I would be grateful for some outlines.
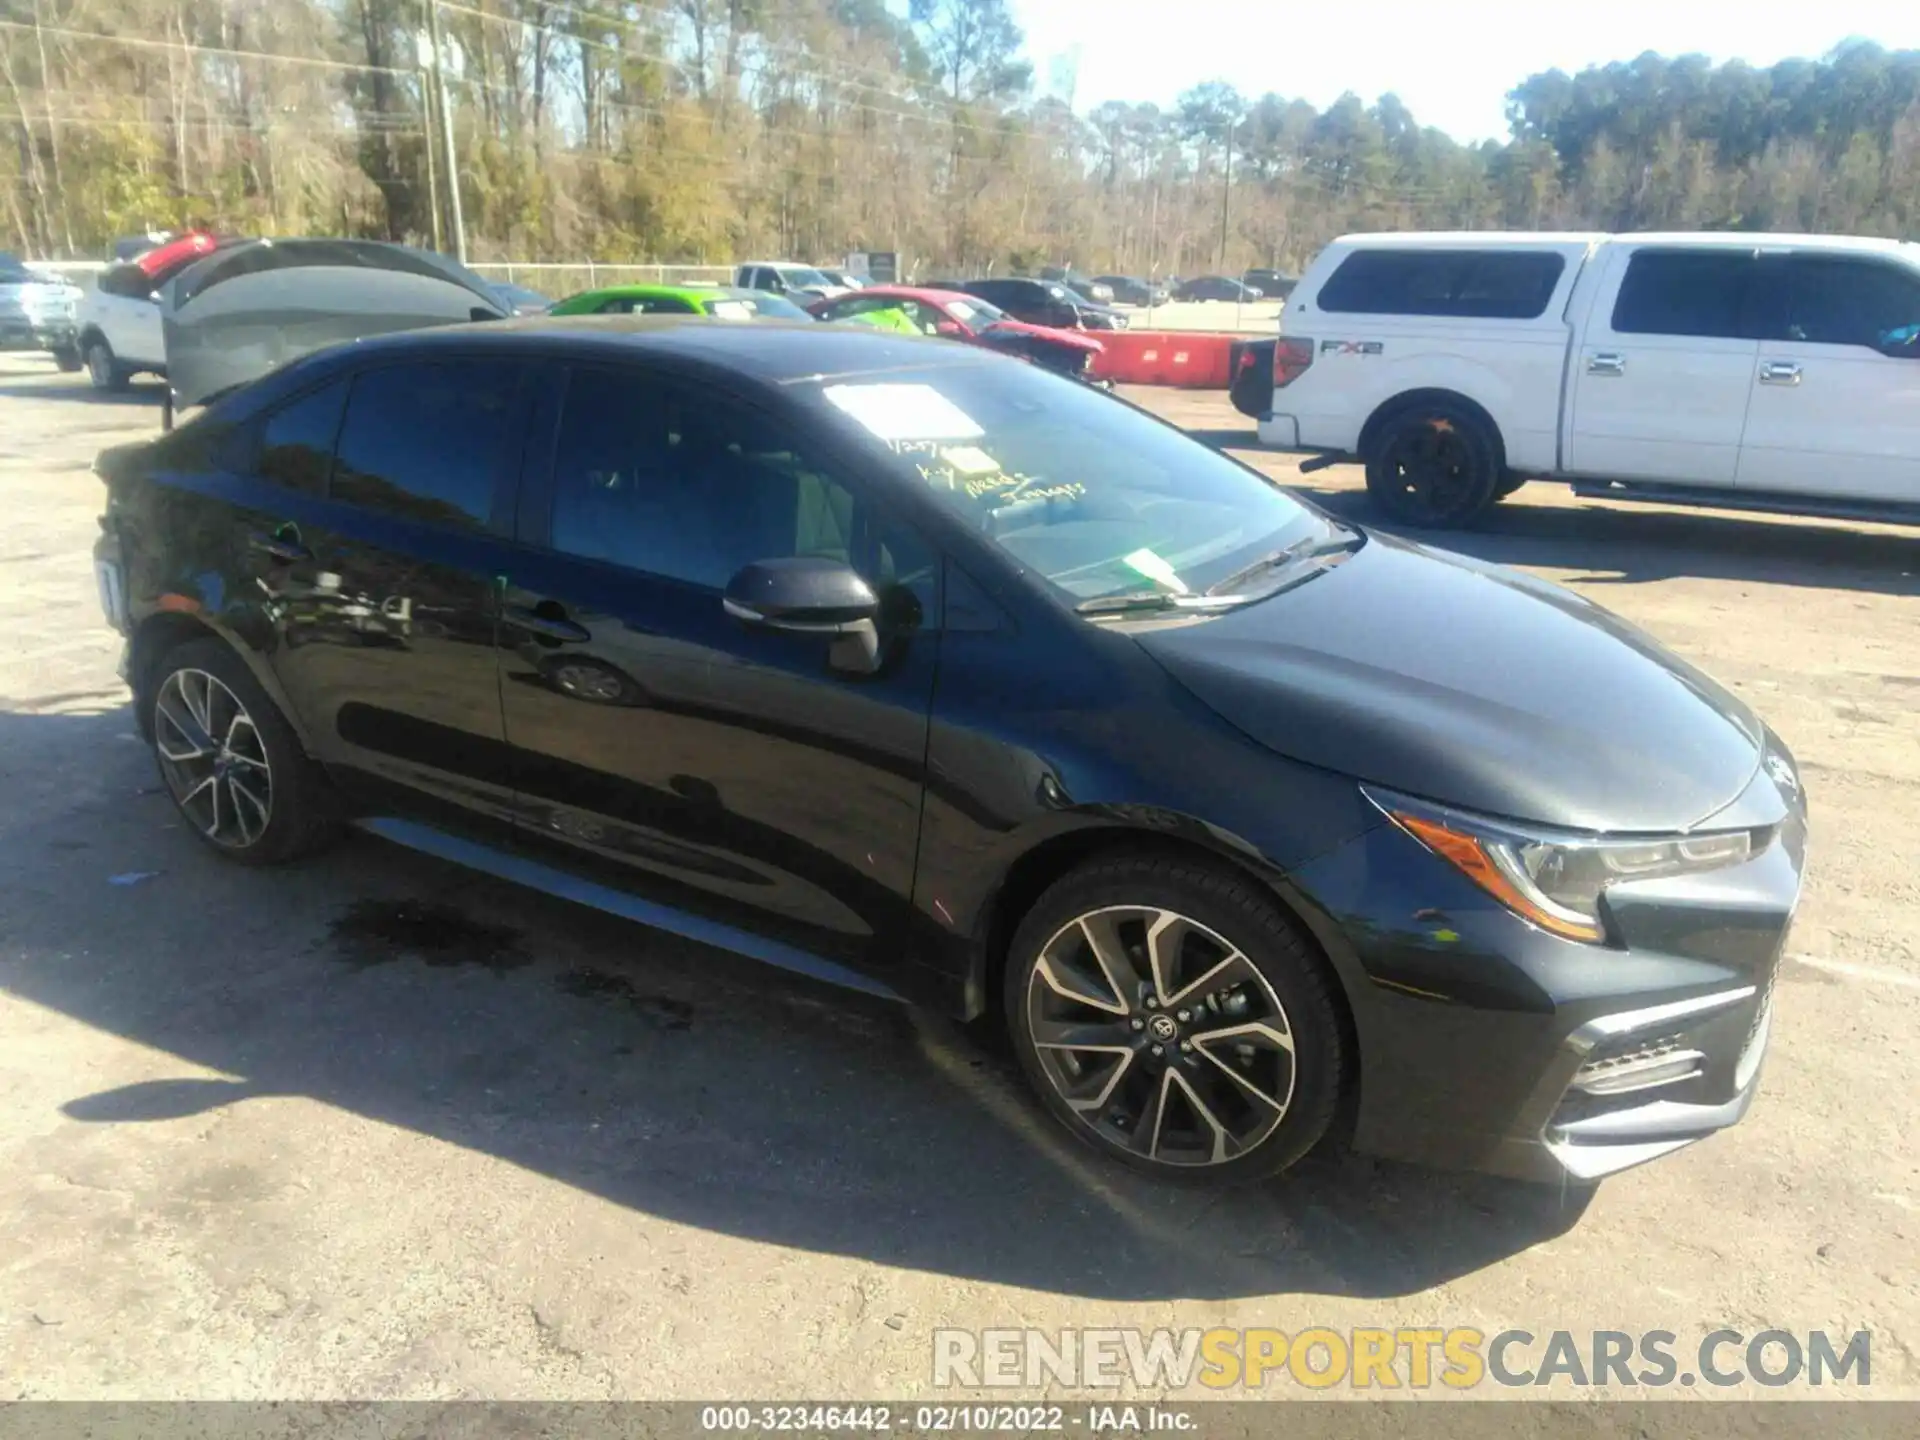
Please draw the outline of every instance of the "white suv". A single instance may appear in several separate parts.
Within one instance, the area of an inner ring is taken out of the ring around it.
[[[1317,454],[1305,469],[1353,457],[1364,461],[1374,502],[1404,524],[1464,525],[1530,478],[1556,479],[1607,497],[1920,523],[1920,245],[1887,240],[1722,233],[1621,236],[1463,233],[1351,236],[1333,242],[1309,268],[1282,315],[1270,407],[1257,410],[1263,443]]]

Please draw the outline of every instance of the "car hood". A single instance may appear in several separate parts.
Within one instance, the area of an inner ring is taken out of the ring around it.
[[[441,255],[383,242],[295,239],[288,241],[256,241],[217,250],[172,278],[161,291],[167,371],[176,404],[184,410],[246,383],[307,352],[337,343],[408,329],[507,317],[508,307],[481,277]]]
[[[1210,617],[1129,626],[1138,641],[1164,668],[1230,723],[1278,753],[1363,780],[1488,814],[1588,830],[1673,833],[1696,825],[1738,798],[1760,764],[1765,728],[1741,701],[1636,628],[1567,590],[1519,573],[1371,534],[1359,550],[1318,577],[1263,601]]]
[[[1013,319],[1003,319],[982,327],[975,333],[990,343],[993,337],[1023,336],[1043,340],[1061,347],[1091,353],[1099,353],[1105,348],[1103,343],[1082,333]]]

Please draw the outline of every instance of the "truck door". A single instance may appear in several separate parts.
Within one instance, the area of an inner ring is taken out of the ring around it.
[[[1769,325],[1760,346],[1737,475],[1741,489],[1873,501],[1920,503],[1920,346],[1907,337],[1920,322],[1920,271],[1872,254],[1806,253],[1763,260],[1769,292],[1785,295],[1778,323]]]
[[[1593,478],[1725,487],[1734,486],[1759,345],[1754,291],[1759,261],[1750,246],[1650,246],[1615,249],[1574,350],[1565,470]]]

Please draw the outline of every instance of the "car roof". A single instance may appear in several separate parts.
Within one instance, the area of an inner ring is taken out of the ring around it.
[[[643,282],[597,286],[567,298],[575,300],[588,297],[613,298],[677,298],[694,299],[722,294],[756,293],[710,281],[668,283],[662,282]]]
[[[1731,231],[1693,232],[1567,232],[1471,231],[1464,232],[1360,233],[1339,237],[1333,244],[1351,249],[1494,248],[1585,247],[1603,242],[1685,249],[1746,248],[1780,250],[1809,248],[1883,254],[1912,254],[1917,248],[1914,242],[1872,237]]]
[[[542,315],[468,325],[446,325],[370,338],[322,353],[344,364],[351,355],[429,359],[443,351],[486,349],[533,354],[562,352],[607,360],[642,357],[677,358],[730,371],[773,385],[894,370],[920,370],[977,365],[997,358],[981,350],[930,338],[805,321],[765,321],[747,325],[687,316],[603,315],[558,317]]]
[[[892,297],[921,300],[931,303],[942,304],[955,301],[970,302],[979,298],[966,292],[946,288],[885,284],[865,286],[855,295],[837,298],[843,299]]]

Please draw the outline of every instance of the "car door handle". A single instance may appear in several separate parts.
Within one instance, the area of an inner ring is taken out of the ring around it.
[[[505,610],[505,616],[510,623],[543,638],[564,642],[582,643],[591,639],[590,630],[566,618],[563,614],[545,613],[533,608],[509,605]]]
[[[1598,376],[1620,376],[1624,374],[1626,363],[1626,357],[1616,353],[1597,353],[1589,357],[1587,364],[1587,374]]]
[[[249,538],[249,548],[277,563],[292,563],[313,560],[313,551],[291,533],[254,533]]]
[[[1791,386],[1798,386],[1802,377],[1802,367],[1796,362],[1770,361],[1762,364],[1759,374],[1759,382],[1763,384]]]

